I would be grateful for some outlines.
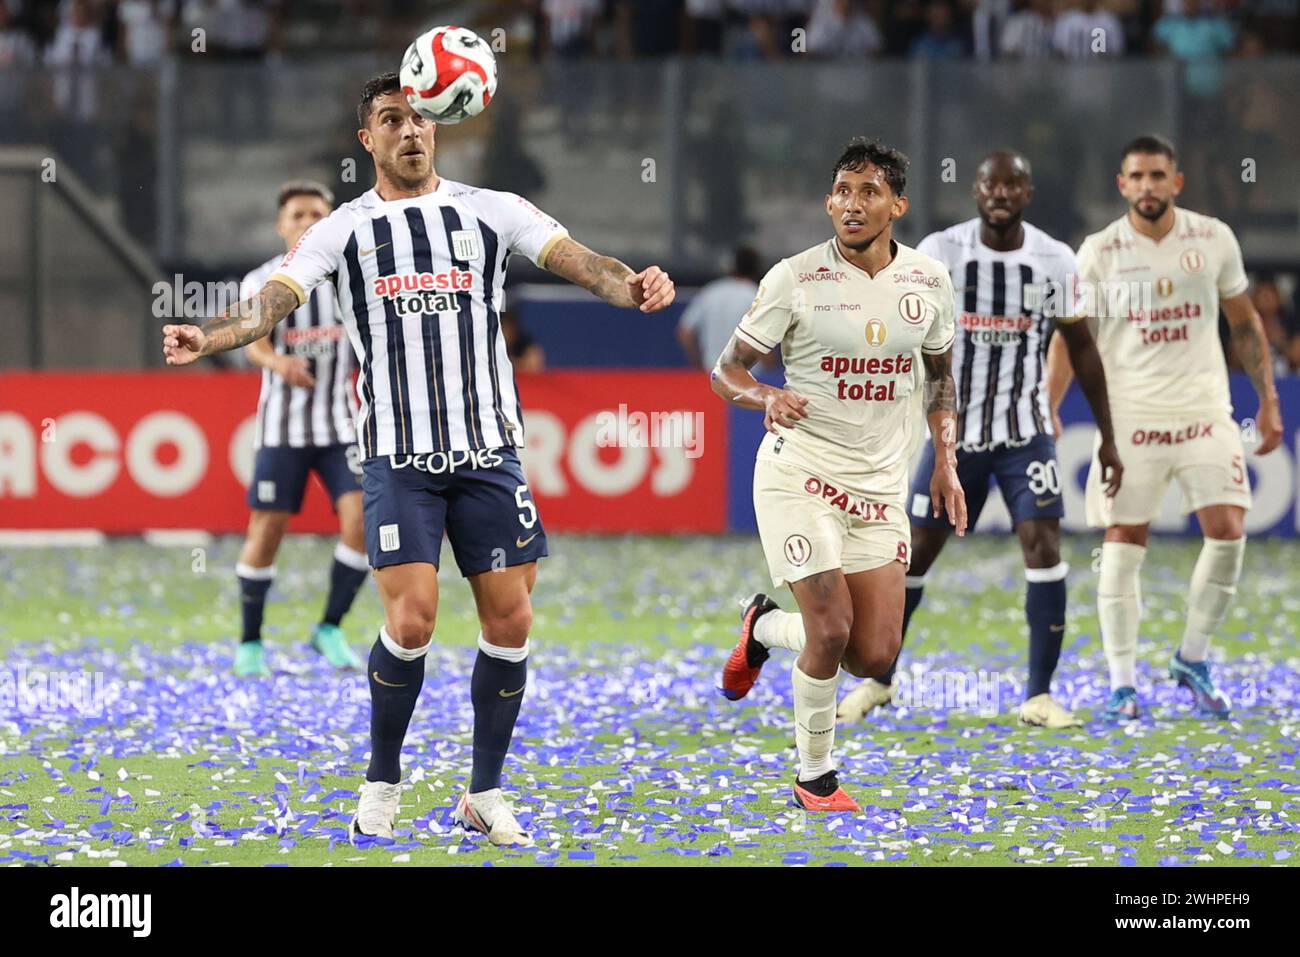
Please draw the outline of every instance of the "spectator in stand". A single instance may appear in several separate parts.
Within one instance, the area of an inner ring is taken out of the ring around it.
[[[1248,25],[1267,41],[1268,48],[1274,52],[1300,52],[1300,0],[1249,0],[1240,5],[1240,11]]]
[[[730,0],[730,8],[746,20],[750,34],[750,43],[740,53],[741,58],[777,59],[791,55],[794,50],[794,29],[806,28],[812,0]]]
[[[205,29],[207,52],[211,55],[228,59],[261,60],[271,53],[280,53],[282,47],[281,36],[282,0],[188,0],[184,8],[183,16],[187,29],[200,28]]]
[[[37,49],[32,37],[15,19],[13,13],[4,1],[0,0],[0,69],[34,66],[38,60]]]
[[[1125,53],[1124,29],[1118,17],[1096,0],[1080,0],[1077,6],[1062,13],[1056,19],[1054,30],[1053,45],[1058,54],[1069,60],[1085,60],[1103,57],[1119,57]]]
[[[119,60],[131,66],[151,66],[157,64],[172,46],[172,34],[176,21],[177,10],[175,0],[121,0],[116,9],[119,28],[117,35]]]
[[[640,58],[669,56],[677,53],[681,35],[681,22],[684,15],[684,0],[619,0],[615,11],[619,51],[622,56]]]
[[[920,0],[897,0],[884,4],[883,19],[878,18],[884,32],[886,56],[907,56],[914,42],[925,31],[925,4]]]
[[[1300,320],[1294,307],[1285,301],[1278,284],[1272,276],[1258,279],[1251,290],[1251,298],[1262,319],[1265,332],[1274,356],[1274,370],[1276,375],[1295,375],[1300,372]]]
[[[685,0],[685,15],[682,20],[681,50],[686,55],[719,56],[723,52],[727,6],[726,0]]]
[[[1167,13],[1156,22],[1153,33],[1156,49],[1185,63],[1185,80],[1187,91],[1198,97],[1211,96],[1218,92],[1222,84],[1219,59],[1232,51],[1236,41],[1235,32],[1227,17],[1215,10],[1202,0],[1183,0],[1181,13]]]
[[[546,22],[548,47],[555,55],[567,59],[588,57],[595,51],[595,30],[602,11],[602,0],[542,0],[542,11]]]
[[[677,328],[678,339],[690,363],[697,368],[711,370],[740,320],[751,306],[756,296],[761,272],[758,255],[752,248],[743,246],[735,249],[733,267],[730,274],[707,283],[691,299],[682,315]]]
[[[813,56],[830,58],[859,59],[876,56],[883,51],[884,39],[879,28],[869,15],[864,4],[853,0],[818,0],[807,26],[807,52]]]
[[[935,59],[949,59],[965,57],[967,51],[965,42],[956,29],[954,12],[950,4],[944,0],[930,0],[925,9],[926,29],[912,45],[911,52],[912,57]]]
[[[61,10],[60,21],[50,46],[45,51],[45,64],[53,68],[53,95],[56,107],[61,112],[87,124],[96,120],[96,79],[92,68],[111,63],[111,56],[103,41],[102,21],[97,10],[89,0],[69,0]]]
[[[1011,13],[1013,5],[1012,0],[976,0],[972,18],[972,33],[975,57],[981,61],[989,61],[1001,57],[1001,40],[1005,25]]]
[[[1001,57],[1009,59],[1036,60],[1050,59],[1053,53],[1053,0],[1017,0],[1016,7],[1003,26],[1001,38]]]

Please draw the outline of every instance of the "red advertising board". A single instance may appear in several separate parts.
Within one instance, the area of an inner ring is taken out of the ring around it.
[[[0,529],[94,529],[118,533],[177,528],[236,533],[246,526],[245,488],[251,474],[253,426],[259,379],[254,372],[0,373]],[[722,531],[725,526],[726,411],[709,390],[705,376],[689,372],[566,371],[518,377],[528,443],[521,455],[545,524],[551,530],[618,532]],[[315,481],[294,530],[326,533],[337,528],[323,490]]]

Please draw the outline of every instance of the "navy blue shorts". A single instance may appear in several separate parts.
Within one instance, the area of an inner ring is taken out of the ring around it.
[[[1032,519],[1059,519],[1064,515],[1061,480],[1057,463],[1054,437],[1039,433],[1028,444],[1017,447],[1000,446],[986,451],[957,451],[957,471],[965,496],[968,514],[968,526],[973,529],[988,497],[990,479],[995,477],[1014,525]],[[950,523],[946,513],[933,518],[929,490],[934,464],[933,444],[927,444],[922,461],[914,474],[909,501],[910,520],[915,525],[929,527],[949,527]]]
[[[439,567],[444,529],[461,573],[467,577],[491,570],[532,562],[548,554],[546,536],[515,449],[503,447],[485,450],[374,457],[363,462],[364,524],[368,556],[372,568],[422,561]]]
[[[283,446],[258,448],[255,454],[253,478],[246,497],[248,506],[254,510],[276,510],[296,513],[300,511],[310,473],[315,471],[329,494],[331,502],[336,502],[344,493],[361,491],[361,467],[357,445],[339,445],[297,448]]]

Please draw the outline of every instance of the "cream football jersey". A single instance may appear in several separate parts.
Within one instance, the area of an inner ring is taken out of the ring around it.
[[[767,436],[758,454],[796,463],[837,478],[860,493],[886,495],[904,494],[913,435],[921,426],[916,393],[924,381],[921,353],[940,354],[950,349],[954,336],[953,289],[947,269],[936,260],[897,242],[895,259],[873,277],[841,256],[835,238],[777,263],[765,276],[752,306],[737,328],[738,338],[764,353],[780,344],[788,387],[808,399],[807,418]]]
[[[1158,242],[1135,231],[1126,215],[1085,239],[1078,253],[1080,309],[1097,318],[1097,344],[1103,360],[1113,415],[1230,411],[1227,370],[1218,335],[1219,301],[1244,293],[1248,286],[1239,245],[1231,229],[1218,219],[1176,207],[1173,229]]]

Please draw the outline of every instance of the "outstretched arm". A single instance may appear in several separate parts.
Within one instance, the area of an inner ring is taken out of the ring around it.
[[[1229,323],[1232,346],[1243,367],[1250,377],[1259,398],[1259,408],[1256,418],[1260,442],[1255,450],[1256,454],[1263,455],[1278,447],[1282,438],[1283,427],[1278,396],[1274,382],[1269,349],[1261,318],[1247,294],[1243,293],[1229,299],[1222,300],[1221,304]]]
[[[945,511],[960,537],[966,533],[967,512],[964,494],[956,472],[956,388],[952,373],[952,357],[950,349],[938,354],[922,354],[926,375],[924,390],[924,406],[934,446],[935,462],[930,486],[932,511],[935,518]]]
[[[556,242],[547,255],[543,265],[545,269],[589,291],[612,305],[628,308],[638,307],[642,312],[654,312],[667,307],[675,299],[675,287],[670,277],[656,265],[637,273],[620,261],[612,257],[600,255],[570,238],[566,237]]]
[[[1063,341],[1069,357],[1057,363],[1064,366],[1066,371],[1065,386],[1056,385],[1060,392],[1054,390],[1052,379],[1051,349],[1061,349],[1054,340],[1049,346],[1049,363],[1048,368],[1049,402],[1058,439],[1060,435],[1059,405],[1069,381],[1068,372],[1072,368],[1088,401],[1101,436],[1098,458],[1107,496],[1114,496],[1121,486],[1123,468],[1115,443],[1104,370],[1096,342],[1085,320],[1057,324],[1057,337]]]
[[[167,364],[177,366],[191,364],[201,357],[241,347],[269,334],[276,324],[300,305],[297,296],[287,285],[272,279],[252,299],[242,300],[202,326],[187,324],[171,324],[163,326],[164,344],[163,349]]]

